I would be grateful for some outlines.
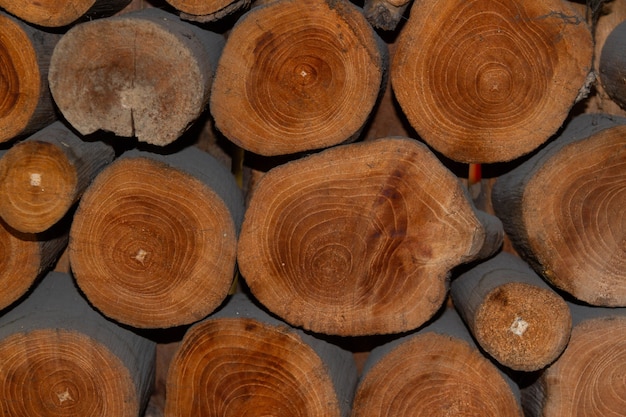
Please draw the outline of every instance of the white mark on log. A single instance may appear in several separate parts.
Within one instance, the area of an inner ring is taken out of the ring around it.
[[[30,173],[29,175],[30,181],[30,185],[36,187],[40,187],[41,185],[41,174],[39,173]]]
[[[65,388],[65,391],[61,393],[56,393],[57,396],[60,404],[62,404],[67,401],[74,401],[74,400],[69,392],[69,388]]]
[[[511,332],[521,337],[525,333],[529,326],[528,322],[527,322],[520,317],[516,317],[509,329]]]
[[[303,78],[309,75],[308,74],[308,73],[304,70],[302,70],[300,74]]]
[[[69,148],[70,146],[70,145],[62,141],[61,140],[61,144],[66,147]]]
[[[135,259],[143,265],[146,257],[148,254],[149,253],[142,249],[139,249],[137,253],[134,258]]]

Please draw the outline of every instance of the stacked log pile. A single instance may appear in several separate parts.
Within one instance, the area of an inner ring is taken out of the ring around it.
[[[243,0],[150,2],[141,0],[0,1],[0,392],[0,416],[62,415],[125,416],[440,416],[621,416],[626,408],[624,377],[626,358],[626,112],[624,43],[626,1],[576,3],[563,0],[365,0]]]

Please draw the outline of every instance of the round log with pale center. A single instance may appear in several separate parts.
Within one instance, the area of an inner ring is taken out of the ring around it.
[[[22,0],[18,1],[10,0],[0,0],[0,6],[10,13],[25,21],[38,26],[49,27],[60,27],[69,25],[83,19],[89,19],[100,17],[111,16],[130,4],[132,0]]]
[[[423,417],[444,416],[521,417],[520,393],[516,385],[476,348],[461,320],[453,309],[449,309],[433,323],[414,334],[400,338],[377,347],[368,356],[355,396],[351,417]]]
[[[192,326],[186,334],[170,366],[167,382],[165,417],[217,416],[231,417],[250,416],[299,417],[348,417],[357,376],[356,367],[351,353],[327,342],[290,327],[262,311],[242,294],[236,294],[228,302],[224,309],[205,320]]]
[[[178,153],[164,156],[143,152],[127,153],[102,171],[82,197],[71,228],[69,250],[71,267],[78,284],[92,303],[106,315],[123,323],[142,328],[160,328],[184,325],[202,319],[222,303],[230,288],[234,275],[238,224],[241,220],[243,208],[242,198],[233,177],[218,161],[196,148],[188,148]]]
[[[0,217],[16,230],[27,233],[37,233],[45,231],[58,222],[79,199],[83,192],[101,169],[113,160],[115,155],[113,148],[102,142],[97,141],[87,142],[80,139],[60,122],[56,122],[10,148],[0,159]]]
[[[300,0],[281,0],[254,8],[243,16],[232,29],[218,66],[212,91],[210,108],[217,128],[229,139],[244,149],[263,155],[280,155],[327,147],[355,139],[368,119],[382,88],[386,62],[386,48],[357,7],[346,1]]]
[[[23,136],[34,132],[53,122],[56,118],[51,97],[48,89],[47,72],[51,54],[61,35],[45,32],[28,25],[0,11],[0,143],[9,141],[19,135]],[[22,2],[10,2],[17,5]]]
[[[84,135],[100,130],[109,131],[123,137],[135,137],[140,141],[161,146],[171,143],[183,134],[205,109],[209,99],[213,70],[224,43],[223,36],[182,21],[175,15],[156,8],[150,8],[119,16],[79,24],[66,33],[55,48],[50,64],[49,79],[51,92],[60,111],[73,127]]]
[[[595,114],[579,116],[570,122],[560,136],[530,159],[497,179],[493,189],[492,199],[495,212],[502,222],[516,249],[535,270],[556,286],[582,301],[599,306],[626,306],[626,247],[625,243],[626,170],[626,119],[613,116]]]
[[[358,335],[400,332],[416,328],[430,318],[441,305],[447,295],[447,275],[458,264],[491,254],[501,242],[502,227],[497,220],[493,229],[487,228],[481,221],[458,180],[425,146],[414,140],[403,138],[386,138],[364,143],[344,145],[274,168],[262,178],[252,196],[242,228],[238,250],[240,271],[254,294],[266,307],[292,324],[318,332],[345,335]]]
[[[563,0],[471,0],[415,0],[410,17],[400,36],[391,69],[392,86],[401,107],[411,124],[426,142],[444,155],[457,161],[472,163],[489,163],[512,160],[537,148],[556,132],[570,111],[591,70],[593,46],[591,32],[583,19]]]

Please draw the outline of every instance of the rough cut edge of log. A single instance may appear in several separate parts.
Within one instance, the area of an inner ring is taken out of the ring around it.
[[[10,15],[0,11],[0,23],[13,25],[14,29],[10,31],[4,27],[8,34],[22,31],[22,42],[28,40],[29,45],[12,45],[22,53],[24,62],[18,62],[18,82],[20,89],[16,94],[20,97],[17,103],[20,107],[24,104],[25,108],[16,108],[9,112],[3,110],[0,119],[0,143],[10,141],[18,137],[22,137],[31,134],[53,122],[57,119],[52,98],[49,90],[47,77],[49,64],[54,48],[61,36],[60,34],[50,33],[38,29],[29,25]],[[20,113],[18,120],[10,119],[10,125],[7,126],[5,120],[7,116],[11,116],[15,111]],[[28,91],[23,91],[21,85],[24,81],[28,86]],[[2,45],[4,50],[11,51],[11,46]],[[2,95],[9,92],[1,92]]]
[[[402,1],[378,0],[366,0],[363,7],[365,15],[367,19],[373,27],[386,31],[394,31],[399,25],[404,16],[405,11],[409,7],[411,2],[410,0]]]
[[[284,352],[291,351],[285,360],[292,361],[297,360],[299,351],[304,362],[291,364],[287,362],[284,366],[301,365],[310,369],[312,379],[320,384],[310,388],[322,392],[333,391],[328,400],[318,412],[328,415],[348,417],[357,381],[357,372],[352,353],[303,331],[292,327],[259,308],[244,293],[237,293],[230,297],[222,308],[204,320],[193,325],[187,332],[170,366],[167,383],[167,398],[165,416],[172,417],[181,415],[177,406],[189,406],[192,402],[178,403],[178,397],[182,391],[196,391],[205,392],[206,387],[191,387],[187,384],[196,381],[181,380],[185,367],[189,366],[188,357],[199,349],[219,344],[220,335],[227,336],[228,330],[236,337],[248,332],[251,339],[273,333],[281,340],[289,339],[292,346],[272,346],[278,349],[284,347]],[[237,350],[246,349],[251,356],[262,354],[255,362],[261,367],[264,361],[277,362],[283,359],[279,357],[271,358],[272,352],[266,350],[255,340],[246,343],[242,340],[237,346],[219,346],[219,352],[208,352],[214,360],[220,351],[225,355],[236,354]],[[284,389],[288,389],[291,384],[312,383],[307,377],[306,380],[294,379],[295,375],[284,375],[286,368],[277,363],[277,368],[263,371],[269,373],[278,372],[279,366],[284,370],[276,378],[286,377]],[[204,354],[194,366],[200,366],[208,359]],[[204,335],[210,331],[217,333],[207,339]],[[192,398],[194,403],[200,402],[202,398]],[[252,392],[248,394],[253,398],[256,390],[252,388]],[[236,385],[231,388],[237,390],[242,387]],[[255,379],[259,385],[261,380]],[[285,394],[277,391],[280,396]],[[294,402],[299,399],[291,398]],[[192,369],[193,374],[198,374]]]
[[[67,334],[69,339],[73,339],[72,334],[82,335],[87,340],[91,340],[102,346],[123,364],[123,368],[127,370],[134,392],[128,393],[135,397],[136,413],[142,412],[147,404],[154,377],[154,361],[156,344],[152,341],[116,324],[111,322],[98,313],[82,298],[69,274],[57,272],[50,272],[28,297],[22,302],[2,315],[0,319],[0,345],[16,335],[28,338],[51,335]]]
[[[67,27],[73,24],[98,18],[111,16],[120,11],[129,4],[133,0],[41,0],[37,2],[30,0],[17,1],[9,0],[0,0],[0,6],[10,13],[27,22],[34,25],[50,28],[56,28]]]
[[[352,417],[399,416],[419,416],[430,417],[444,409],[467,413],[469,407],[482,416],[522,416],[520,393],[517,384],[485,357],[479,350],[461,319],[453,307],[448,307],[429,324],[416,331],[374,348],[366,360],[356,393],[352,413]],[[418,397],[415,393],[418,389],[437,391],[427,395],[422,394]],[[406,403],[393,404],[389,398],[403,399]],[[431,409],[425,408],[430,398],[434,403]],[[421,355],[426,357],[414,358]]]
[[[52,56],[49,75],[50,89],[60,111],[72,126],[85,136],[100,130],[110,131],[121,137],[135,137],[140,141],[159,146],[165,146],[175,141],[195,123],[207,106],[216,65],[225,42],[223,35],[203,29],[163,10],[153,7],[81,24],[70,29],[59,42]],[[128,49],[128,39],[119,37],[122,32],[130,36],[145,36],[143,43],[136,43]],[[160,42],[161,51],[143,45],[153,45],[157,38]],[[98,48],[106,52],[97,55],[92,52]],[[156,73],[154,67],[161,67]]]
[[[524,191],[533,178],[541,169],[545,165],[567,147],[582,143],[589,138],[605,130],[626,125],[626,118],[604,114],[583,114],[572,119],[558,136],[526,161],[497,179],[492,190],[492,202],[495,213],[502,220],[505,230],[517,252],[537,273],[549,282],[578,298],[582,295],[571,294],[573,287],[564,288],[564,281],[555,282],[554,272],[546,266],[548,259],[538,259],[539,255],[534,252],[532,241],[537,237],[530,237],[526,231],[527,227],[524,221]],[[621,302],[609,296],[595,294],[597,296],[589,296],[582,300],[588,303],[616,307]]]
[[[626,406],[626,390],[623,383],[623,370],[626,359],[626,308],[607,308],[568,303],[573,319],[573,327],[570,342],[561,357],[544,371],[535,382],[521,390],[522,404],[526,415],[530,417],[568,417],[574,415],[621,416]]]
[[[0,215],[12,228],[27,233],[39,233],[48,229],[64,217],[68,211],[79,199],[87,187],[99,172],[114,159],[115,153],[112,147],[100,141],[84,141],[62,124],[57,121],[15,145],[0,157]]]
[[[502,252],[494,257],[475,266],[452,281],[450,291],[455,307],[482,348],[501,364],[515,370],[526,371],[535,371],[543,368],[553,362],[566,347],[571,331],[571,318],[569,308],[563,299],[556,293],[521,259],[510,254]]]
[[[216,22],[234,13],[245,9],[249,7],[252,1],[253,0],[234,0],[223,6],[204,14],[196,14],[190,11],[181,9],[180,15],[181,19],[201,23],[209,23]],[[171,4],[175,3],[172,1],[167,1]]]

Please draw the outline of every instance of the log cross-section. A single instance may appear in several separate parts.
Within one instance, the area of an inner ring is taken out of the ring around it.
[[[292,324],[318,332],[345,335],[358,335],[399,332],[416,328],[430,318],[440,307],[446,297],[448,272],[456,265],[492,254],[502,241],[502,226],[497,218],[489,228],[481,220],[487,216],[478,215],[457,178],[423,145],[414,140],[403,138],[384,138],[370,142],[344,145],[274,168],[261,179],[250,201],[239,242],[238,257],[240,271],[254,294],[266,307]]]
[[[103,17],[110,16],[119,11],[129,4],[133,0],[23,0],[19,1],[9,0],[0,0],[0,6],[21,19],[34,25],[46,27],[61,27],[70,25],[84,19],[91,19],[95,17]]]

